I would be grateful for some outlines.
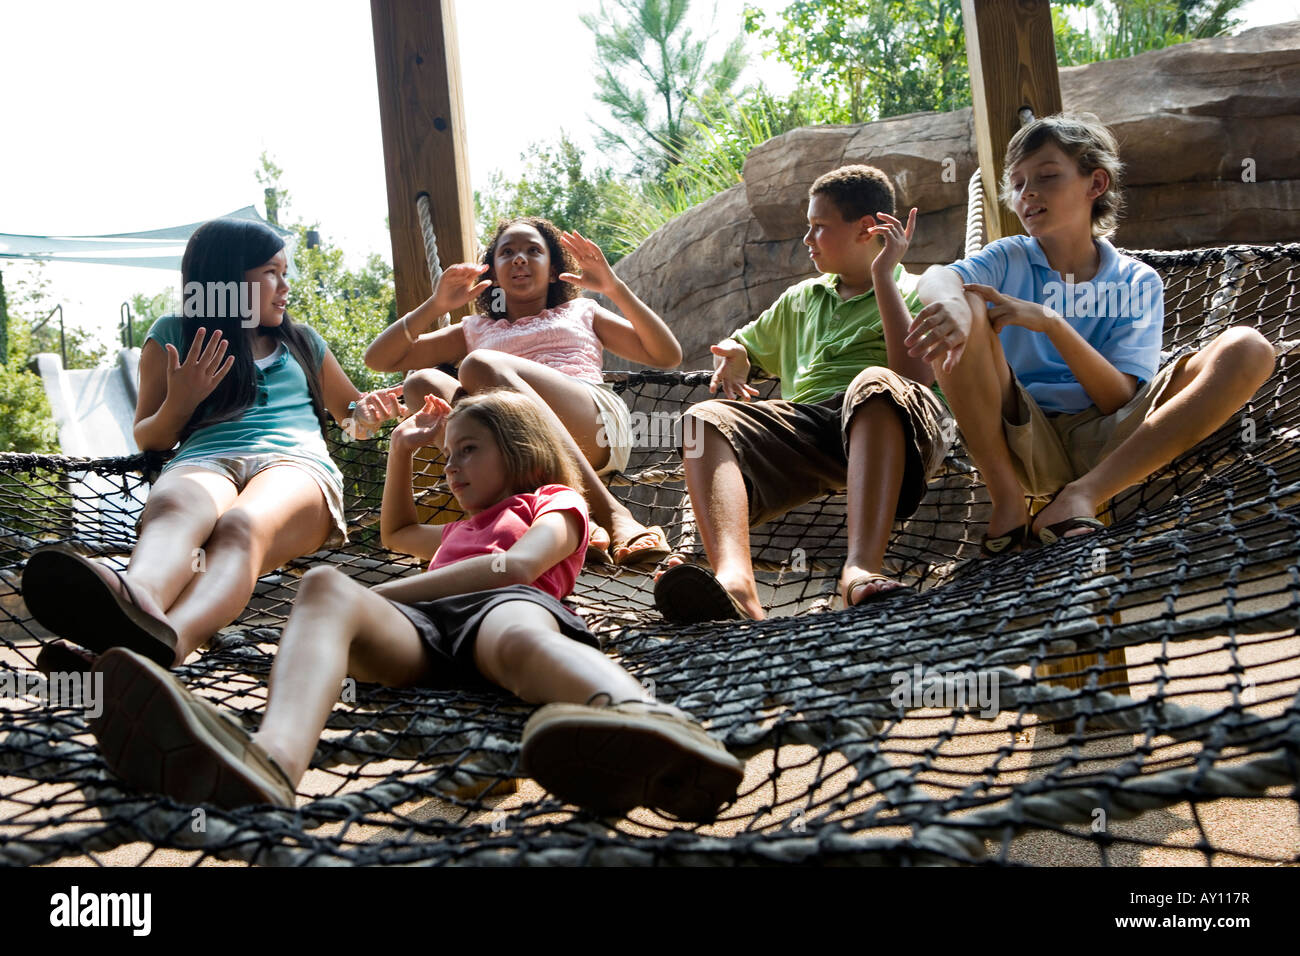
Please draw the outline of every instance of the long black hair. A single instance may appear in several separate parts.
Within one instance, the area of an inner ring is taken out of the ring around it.
[[[229,307],[240,300],[237,292],[232,298],[223,292],[240,289],[246,272],[268,262],[286,246],[281,236],[257,220],[216,219],[203,224],[190,238],[182,260],[183,306],[181,361],[185,359],[199,327],[207,329],[207,342],[214,330],[220,329],[228,345],[226,354],[236,357],[232,367],[213,392],[200,403],[182,431],[181,440],[200,428],[237,418],[257,400],[256,370],[250,342],[239,309]],[[294,324],[286,311],[279,327],[262,327],[259,332],[281,340],[304,372],[313,407],[324,434],[327,422],[320,374],[305,330]]]

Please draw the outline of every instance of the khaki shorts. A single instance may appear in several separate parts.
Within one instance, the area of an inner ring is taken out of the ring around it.
[[[1095,405],[1076,413],[1048,413],[1041,408],[1022,384],[1013,378],[1018,397],[1018,421],[1003,420],[1003,427],[1018,479],[1029,497],[1047,497],[1090,471],[1129,437],[1155,409],[1174,374],[1195,352],[1189,352],[1169,362],[1141,387],[1128,403],[1110,415],[1104,415]]]
[[[255,455],[215,455],[195,457],[169,462],[163,469],[163,474],[176,468],[194,466],[221,474],[234,484],[237,492],[241,491],[256,474],[273,466],[290,465],[306,472],[315,480],[325,498],[334,526],[322,549],[340,547],[348,543],[346,520],[344,514],[342,486],[334,476],[314,460],[304,457],[273,454]]]
[[[739,461],[748,496],[751,527],[767,522],[816,497],[844,490],[847,483],[848,424],[857,408],[870,398],[885,397],[895,405],[904,426],[906,450],[905,470],[896,511],[898,519],[912,515],[927,491],[927,480],[941,469],[947,449],[944,434],[955,433],[949,412],[932,390],[882,367],[871,367],[858,374],[845,392],[818,403],[807,404],[780,400],[755,401],[709,400],[691,407],[685,414],[715,426],[731,445]]]
[[[597,471],[598,475],[624,471],[630,458],[632,437],[630,414],[628,406],[609,384],[585,381],[591,388],[596,407],[598,424],[597,443],[609,448],[609,461]]]

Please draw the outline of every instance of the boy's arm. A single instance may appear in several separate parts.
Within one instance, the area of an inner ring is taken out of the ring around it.
[[[1044,305],[1008,296],[989,286],[978,284],[966,284],[965,289],[978,295],[993,305],[987,311],[995,334],[1008,325],[1016,325],[1045,334],[1060,354],[1074,377],[1103,414],[1112,414],[1132,399],[1137,390],[1138,379],[1119,370],[1071,326],[1060,314]]]
[[[882,239],[885,247],[872,263],[872,279],[885,338],[888,367],[893,371],[926,386],[933,384],[935,376],[930,363],[910,354],[905,341],[912,323],[912,314],[894,278],[894,272],[913,235],[917,211],[912,208],[906,228],[894,217],[880,212],[877,217],[881,224],[873,227],[871,231]]]
[[[746,347],[734,338],[728,338],[709,348],[714,357],[714,371],[709,384],[710,394],[716,394],[720,387],[725,398],[746,401],[758,395],[758,390],[748,384],[751,365]]]
[[[781,330],[783,324],[789,321],[791,312],[801,313],[803,308],[800,286],[794,286],[787,290],[767,309],[756,318],[711,348],[714,358],[714,373],[710,381],[709,391],[715,394],[720,387],[726,398],[747,401],[760,393],[747,383],[753,366],[779,378],[786,342]]]
[[[538,516],[527,531],[508,551],[469,558],[441,568],[375,586],[372,590],[387,598],[403,602],[428,601],[443,597],[520,584],[531,584],[550,568],[574,554],[582,544],[581,517],[574,511],[552,511]]]

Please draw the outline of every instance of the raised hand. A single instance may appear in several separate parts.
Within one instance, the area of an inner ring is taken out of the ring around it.
[[[438,315],[458,309],[477,298],[482,292],[491,287],[491,280],[479,278],[489,269],[488,264],[460,263],[446,268],[440,276],[431,300],[434,304],[433,314]]]
[[[922,309],[915,318],[904,341],[910,356],[931,363],[942,359],[944,372],[952,372],[961,357],[968,341],[973,317],[969,305],[962,299],[949,299],[934,302]]]
[[[573,231],[562,233],[560,239],[565,248],[574,256],[582,273],[561,273],[558,277],[560,281],[570,282],[597,293],[608,294],[614,288],[618,281],[600,248],[590,240]]]
[[[215,330],[204,344],[206,329],[200,326],[197,330],[185,360],[181,362],[178,349],[170,343],[165,345],[167,356],[167,389],[166,400],[191,413],[205,399],[212,393],[234,364],[235,355],[226,355],[228,341],[224,340],[220,330]]]
[[[746,401],[760,393],[747,382],[750,368],[747,351],[739,342],[729,341],[709,347],[714,357],[714,371],[709,384],[709,392],[715,395],[720,387],[725,398]]]
[[[910,211],[906,227],[894,216],[881,212],[876,213],[877,224],[869,229],[869,233],[882,239],[883,248],[872,264],[873,271],[878,269],[890,272],[900,263],[914,234],[917,210],[914,206]]]
[[[371,392],[361,394],[349,409],[351,414],[343,424],[344,430],[351,438],[363,440],[373,436],[383,422],[396,418],[406,418],[407,410],[401,402],[404,385],[399,384]]]
[[[1060,314],[1048,306],[1006,295],[988,285],[969,283],[963,286],[964,290],[977,295],[992,305],[988,309],[988,317],[994,332],[999,332],[1008,325],[1017,325],[1036,332],[1048,332],[1053,323],[1061,319]]]
[[[422,407],[399,424],[390,435],[390,450],[412,453],[418,448],[437,443],[441,438],[447,417],[451,411],[451,406],[443,399],[432,394],[427,394]]]

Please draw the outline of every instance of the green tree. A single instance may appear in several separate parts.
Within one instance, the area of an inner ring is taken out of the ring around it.
[[[1082,0],[1069,0],[1061,7],[1054,5],[1052,12],[1059,65],[1073,65],[1124,57],[1193,40],[1232,34],[1242,23],[1234,16],[1246,0]]]
[[[945,111],[971,105],[961,0],[797,0],[771,19],[756,8],[746,7],[746,31],[771,43],[767,53],[796,71],[803,83],[824,90],[831,108],[820,110],[835,122],[858,123],[916,111]],[[1181,42],[1229,33],[1240,24],[1231,16],[1246,0],[1061,0],[1052,9],[1058,64],[1069,65],[1127,56]]]
[[[717,59],[709,58],[709,36],[699,40],[685,23],[691,0],[609,0],[608,5],[602,0],[598,15],[584,14],[581,22],[594,34],[597,56],[602,71],[597,77],[597,99],[608,107],[616,128],[600,126],[604,145],[624,149],[633,157],[638,173],[656,176],[676,163],[693,131],[692,122],[700,117],[691,100],[707,101],[725,96],[735,86],[746,61],[743,35],[737,36]]]
[[[372,254],[360,269],[353,270],[346,267],[342,250],[323,241],[314,248],[308,248],[306,233],[319,225],[300,222],[293,227],[298,236],[293,256],[298,276],[290,282],[289,311],[295,319],[305,322],[321,334],[353,383],[363,391],[394,383],[394,375],[371,371],[364,363],[364,352],[371,341],[396,319],[395,293],[391,267],[377,254]]]
[[[20,366],[25,366],[35,354],[46,353],[61,353],[59,315],[54,311],[59,302],[49,293],[51,283],[44,271],[46,263],[43,259],[26,263],[28,269],[20,274],[15,284],[15,295],[8,305],[10,317],[9,340],[9,355],[16,355]],[[73,322],[70,315],[65,314],[63,337],[67,355],[66,368],[92,368],[104,362],[109,355],[111,343],[104,338],[105,330],[89,329]]]
[[[507,177],[500,171],[494,171],[485,190],[475,192],[476,217],[481,241],[486,245],[500,220],[523,216],[539,216],[550,220],[562,229],[578,231],[598,244],[614,262],[617,256],[613,249],[613,234],[604,216],[614,178],[608,167],[585,172],[583,151],[562,131],[558,141],[533,143],[521,156],[521,173],[517,179]]]
[[[0,363],[7,363],[8,355],[8,331],[9,323],[7,303],[3,280],[3,273],[0,271]]]
[[[264,188],[264,198],[267,220],[274,224],[280,225],[280,215],[288,209],[290,198],[288,191],[281,187],[280,182],[284,172],[272,159],[268,151],[264,150],[259,157],[259,165],[255,172],[255,178]]]
[[[168,288],[152,295],[141,293],[134,293],[128,302],[133,318],[133,346],[141,347],[149,330],[157,319],[165,315],[179,313],[181,308],[179,296],[174,288]]]
[[[761,10],[747,6],[745,30],[772,43],[770,54],[796,71],[802,83],[827,90],[835,121],[855,123],[921,110],[952,110],[970,104],[960,0],[797,0],[778,14],[774,25]]]

